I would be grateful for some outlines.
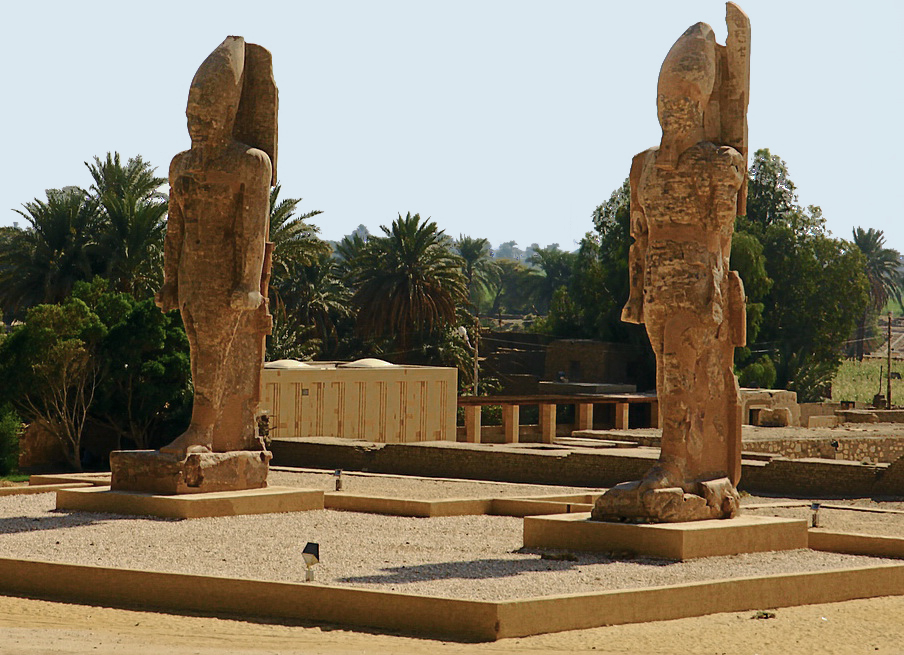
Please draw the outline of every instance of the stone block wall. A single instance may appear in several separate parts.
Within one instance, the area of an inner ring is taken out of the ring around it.
[[[796,438],[748,441],[743,442],[744,451],[771,453],[791,459],[816,458],[859,462],[867,461],[873,463],[881,462],[890,463],[904,456],[904,439],[891,437],[871,436],[836,438],[829,437]]]
[[[605,487],[641,477],[658,457],[658,449],[611,450],[606,452],[574,451],[544,445],[533,448],[451,443],[377,444],[336,439],[273,439],[274,465],[311,467],[330,470],[339,469],[395,474],[570,486]],[[876,495],[904,497],[904,459],[890,465],[864,465],[858,462],[807,458],[794,460],[777,457],[767,461],[744,460],[740,489],[752,493],[809,497],[868,497]]]

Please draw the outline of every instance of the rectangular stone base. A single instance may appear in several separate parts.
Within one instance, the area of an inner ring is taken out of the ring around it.
[[[742,515],[731,519],[709,520],[680,523],[638,524],[592,521],[588,512],[524,518],[523,543],[525,547],[533,547],[600,552],[628,552],[640,555],[678,560],[756,552],[799,549],[808,547],[808,526],[806,520]]]
[[[111,488],[115,491],[129,491],[156,494],[187,494],[245,490],[266,487],[271,453],[267,451],[233,451],[221,453],[193,453],[184,458],[151,450],[113,451],[110,456],[111,472]]]
[[[302,489],[291,487],[268,487],[248,490],[179,495],[157,495],[133,492],[113,491],[108,487],[61,490],[57,492],[56,509],[171,518],[199,518],[255,514],[294,512],[320,509],[324,508],[324,492],[320,490]]]

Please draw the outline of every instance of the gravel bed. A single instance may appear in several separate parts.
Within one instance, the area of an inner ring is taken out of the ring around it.
[[[896,563],[892,560],[799,550],[677,562],[639,558],[614,560],[601,555],[576,553],[559,560],[543,559],[539,550],[521,549],[522,520],[508,517],[476,516],[420,519],[323,510],[309,512],[185,520],[152,519],[54,510],[53,493],[0,498],[0,556],[196,574],[299,582],[305,575],[300,553],[306,541],[318,541],[323,560],[316,568],[316,581],[323,584],[481,600],[494,600],[664,585],[705,580]]]
[[[342,472],[343,491],[349,494],[394,497],[424,500],[507,497],[516,497],[584,494],[603,490],[543,485],[500,483],[472,481],[446,480],[347,472]],[[267,482],[272,486],[288,486],[321,489],[331,492],[335,491],[335,478],[331,472],[270,470]]]

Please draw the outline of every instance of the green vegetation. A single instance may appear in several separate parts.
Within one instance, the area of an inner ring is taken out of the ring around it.
[[[874,395],[878,393],[885,395],[887,390],[886,369],[885,361],[881,359],[864,359],[860,361],[853,359],[846,359],[841,364],[832,383],[832,399],[839,401],[854,401],[866,403],[872,403]],[[892,379],[892,404],[897,405],[904,405],[904,379]],[[892,372],[904,376],[904,362],[892,360]]]
[[[9,404],[1,404],[0,409],[0,478],[5,479],[12,479],[19,476],[14,474],[18,466],[18,442],[21,430],[21,421],[19,417],[13,410]]]
[[[84,434],[103,431],[125,446],[156,447],[179,431],[186,421],[192,393],[187,342],[179,313],[162,314],[151,299],[161,282],[167,203],[154,167],[137,155],[123,162],[118,152],[85,163],[94,181],[89,190],[68,186],[22,205],[26,228],[0,228],[0,312],[9,330],[0,329],[0,475],[12,466],[19,421],[38,422],[61,440],[73,469],[82,466]],[[363,225],[337,243],[326,243],[309,221],[321,211],[300,211],[301,198],[282,198],[279,184],[270,193],[269,234],[274,245],[270,297],[275,329],[267,341],[267,358],[334,359],[380,357],[395,363],[456,365],[461,388],[471,384],[476,314],[488,329],[490,316],[528,330],[562,338],[586,338],[626,344],[646,355],[634,375],[647,387],[654,385],[655,365],[644,327],[620,321],[629,290],[630,190],[627,179],[591,215],[590,228],[575,253],[533,243],[522,251],[512,239],[493,249],[487,239],[463,235],[454,241],[433,221],[414,214],[399,215],[374,236]],[[800,207],[785,162],[765,149],[756,151],[749,174],[748,216],[737,217],[730,264],[743,278],[747,296],[747,347],[736,349],[735,365],[742,385],[795,389],[801,402],[820,398],[834,379],[835,398],[869,401],[878,389],[878,364],[842,362],[844,354],[857,355],[860,345],[878,336],[877,316],[891,305],[902,312],[900,254],[886,246],[881,230],[855,228],[851,242],[831,237],[818,206]],[[481,394],[500,389],[496,380],[480,375]]]

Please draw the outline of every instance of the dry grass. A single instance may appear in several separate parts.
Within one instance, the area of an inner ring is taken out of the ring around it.
[[[842,401],[856,401],[870,404],[875,394],[880,391],[880,370],[881,372],[881,394],[886,394],[886,365],[884,360],[874,359],[864,359],[863,361],[849,360],[844,361],[838,371],[832,385],[832,399]],[[892,379],[892,398],[893,404],[904,405],[904,379]],[[892,360],[892,372],[904,375],[904,362]]]

